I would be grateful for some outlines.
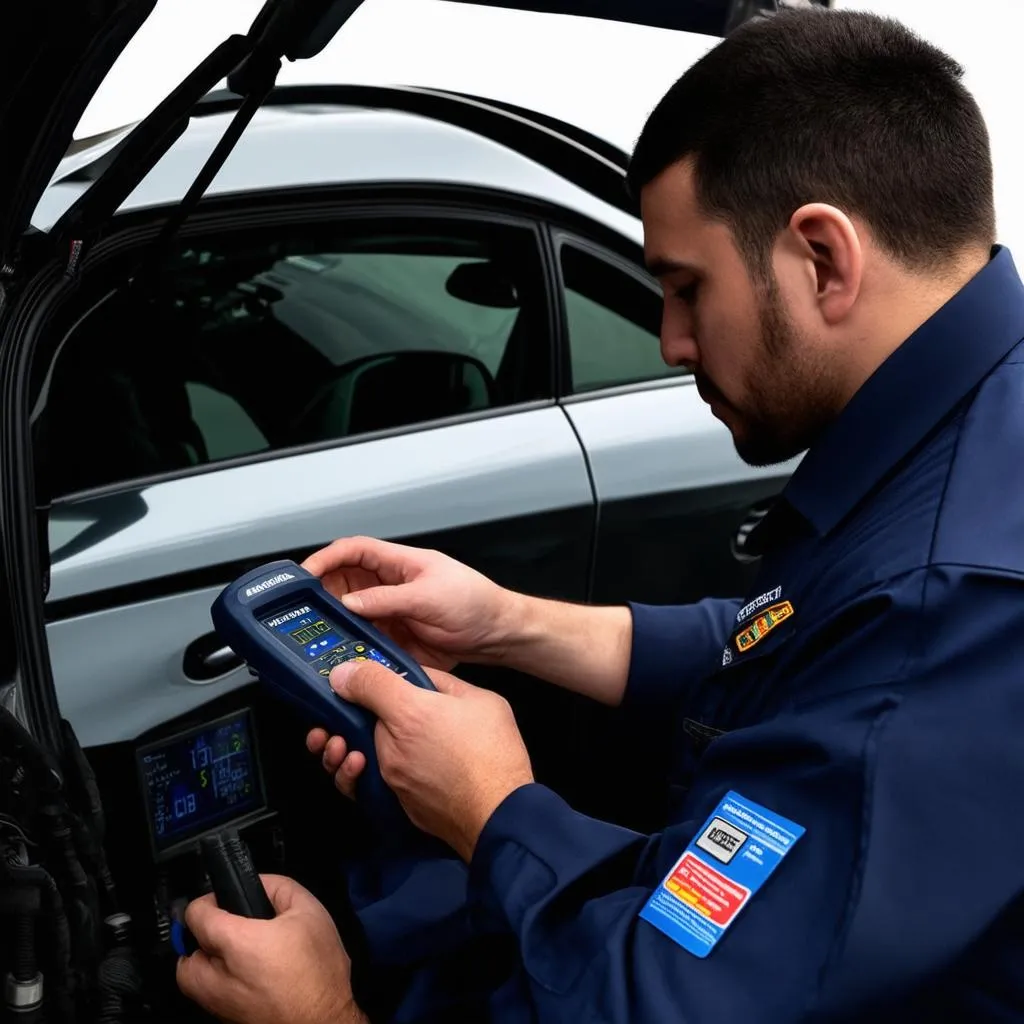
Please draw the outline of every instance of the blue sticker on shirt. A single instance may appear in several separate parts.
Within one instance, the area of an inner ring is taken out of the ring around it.
[[[640,912],[640,916],[697,957],[707,957],[747,902],[764,884],[806,830],[802,827],[731,791],[723,799]]]

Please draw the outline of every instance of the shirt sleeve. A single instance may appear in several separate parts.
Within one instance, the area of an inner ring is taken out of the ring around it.
[[[740,599],[706,599],[696,603],[680,606],[656,606],[630,603],[633,628],[630,667],[623,708],[657,710],[680,696],[688,685],[707,676],[720,665],[723,650],[735,625],[736,616],[741,604]]]
[[[1024,890],[1024,817],[1018,813],[1024,782],[1024,703],[1020,683],[1024,633],[1020,628],[1024,580],[950,570],[933,577],[930,589],[917,578],[884,595],[867,594],[853,656],[814,662],[791,689],[800,696],[769,721],[722,736],[708,750],[680,816],[661,834],[647,837],[579,815],[547,788],[531,784],[512,793],[493,815],[481,837],[470,868],[470,894],[517,935],[533,1018],[544,1024],[598,1019],[610,1023],[741,1021],[755,1024],[806,1020],[814,1009],[825,1019],[869,1019],[877,1007],[939,990],[949,968],[994,927],[1007,904]],[[707,957],[700,960],[638,915],[720,800],[731,790],[807,829],[762,888],[751,896]]]

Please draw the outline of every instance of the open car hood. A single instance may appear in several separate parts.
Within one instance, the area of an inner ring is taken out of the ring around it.
[[[0,255],[0,275],[15,261],[17,247],[40,197],[70,145],[80,119],[111,68],[156,7],[157,0],[37,0],[19,5],[19,19],[10,19],[0,43]],[[171,93],[146,126],[148,147],[138,142],[140,158],[159,146],[162,120],[168,132],[190,112],[192,92],[210,70],[222,69],[253,90],[279,67],[281,59],[302,60],[318,54],[363,0],[266,0],[247,32],[232,35]],[[152,166],[140,160],[139,179]]]
[[[69,145],[76,125],[108,71],[151,13],[157,0],[35,0],[18,4],[17,18],[8,18],[0,43],[0,197],[0,265],[11,263],[18,240],[28,226],[32,210]]]
[[[19,5],[19,19],[9,19],[0,46],[0,197],[0,271],[14,262],[20,238],[29,227],[31,214],[73,139],[73,133],[106,75],[155,8],[157,0],[39,0]],[[722,35],[747,18],[785,2],[829,4],[831,0],[448,0],[452,2],[552,14],[583,16],[709,35]],[[316,53],[349,16],[361,0],[269,0],[249,31],[250,38],[282,13],[296,22],[306,19],[317,28],[297,46],[281,48],[292,61]],[[148,168],[140,166],[140,179]]]

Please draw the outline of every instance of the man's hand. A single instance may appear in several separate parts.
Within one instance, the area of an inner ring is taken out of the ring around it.
[[[182,992],[220,1020],[235,1024],[368,1024],[353,1000],[350,977],[350,961],[330,915],[308,890],[289,878],[265,874],[262,879],[278,916],[271,921],[243,918],[219,909],[211,893],[192,902],[186,910],[185,922],[202,949],[178,961],[177,982]]]
[[[614,707],[621,702],[626,686],[632,643],[632,616],[629,607],[590,607],[530,597],[502,588],[476,571],[440,553],[365,537],[342,538],[308,557],[302,565],[351,610],[369,619],[422,665],[448,671],[458,662],[498,665],[543,679]],[[311,751],[323,751],[328,738],[322,730],[314,730],[308,741]]]
[[[374,739],[382,777],[394,791],[414,824],[450,845],[468,863],[486,822],[504,799],[515,790],[534,781],[529,757],[508,703],[500,696],[433,669],[428,672],[439,692],[430,692],[410,684],[394,673],[374,662],[350,663],[335,668],[329,681],[339,695],[372,711],[378,718]],[[338,786],[351,797],[357,771],[347,774],[339,770]],[[335,736],[327,746],[340,747],[344,761],[344,741]],[[353,753],[348,760],[358,757],[360,771],[365,762],[361,756]]]
[[[438,552],[362,537],[343,538],[308,557],[302,567],[321,579],[326,589],[354,612],[370,620],[424,666],[448,670],[461,660],[480,661],[501,660],[503,644],[518,631],[522,603],[527,599],[501,587],[474,570]]]

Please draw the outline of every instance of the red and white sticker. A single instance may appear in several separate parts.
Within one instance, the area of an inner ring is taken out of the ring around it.
[[[668,892],[721,928],[727,927],[750,898],[750,890],[726,877],[688,850],[663,883]]]

